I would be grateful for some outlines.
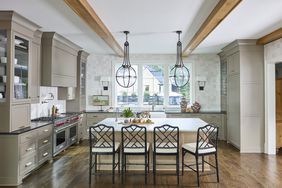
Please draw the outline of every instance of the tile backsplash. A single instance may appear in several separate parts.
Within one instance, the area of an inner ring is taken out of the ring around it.
[[[58,100],[58,88],[56,87],[40,87],[40,103],[35,104],[31,104],[31,119],[39,118],[40,117],[44,117],[50,115],[50,110],[54,104],[59,110],[59,113],[65,113],[66,111],[66,101],[64,100]]]

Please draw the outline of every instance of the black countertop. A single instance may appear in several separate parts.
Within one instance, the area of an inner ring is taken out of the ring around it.
[[[30,131],[37,129],[41,127],[43,127],[54,123],[51,121],[38,121],[36,122],[32,122],[30,123],[30,127],[28,127],[18,130],[11,132],[0,132],[0,135],[17,135]]]
[[[17,135],[30,131],[37,129],[41,127],[43,127],[54,123],[54,121],[55,121],[62,118],[66,118],[71,116],[78,115],[82,114],[84,112],[69,112],[65,113],[61,113],[59,117],[52,120],[40,121],[31,121],[30,126],[25,128],[21,129],[11,132],[0,132],[0,135]]]

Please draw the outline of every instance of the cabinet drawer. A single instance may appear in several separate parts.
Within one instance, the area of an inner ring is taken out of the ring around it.
[[[52,133],[53,124],[49,124],[51,125],[45,126],[43,127],[38,129],[37,132],[38,130],[38,137],[43,137],[50,136]]]
[[[32,142],[36,139],[37,133],[35,129],[34,131],[30,131],[23,134],[21,134],[19,139],[21,144],[27,142]]]
[[[27,142],[20,145],[20,158],[24,158],[25,156],[35,152],[36,150],[36,143],[34,142]]]
[[[46,137],[44,137],[38,140],[38,147],[40,148],[52,143],[52,136],[50,135]]]
[[[29,156],[25,158],[20,161],[20,174],[23,175],[27,174],[28,173],[35,168],[36,164],[36,154]]]
[[[49,144],[45,146],[40,149],[39,148],[38,157],[38,163],[41,164],[48,160],[51,156],[52,152],[52,149],[51,144]]]

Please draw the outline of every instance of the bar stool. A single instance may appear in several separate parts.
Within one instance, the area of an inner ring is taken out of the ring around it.
[[[182,145],[182,176],[184,172],[184,166],[187,167],[197,173],[197,185],[200,186],[199,177],[199,164],[203,165],[202,166],[202,172],[204,172],[204,165],[205,163],[216,169],[217,181],[218,182],[219,182],[218,161],[217,153],[218,135],[218,127],[211,125],[206,125],[206,126],[198,128],[197,135],[197,142],[195,143],[187,143]],[[187,153],[191,154],[195,157],[196,163],[196,164],[192,164],[188,165],[184,163],[184,158]],[[205,161],[203,157],[208,156],[210,155],[215,155],[215,166],[209,162]],[[198,163],[198,158],[202,156],[202,163]],[[194,166],[196,165],[196,169],[195,169],[191,166]]]
[[[147,131],[146,127],[143,127],[136,125],[133,124],[126,127],[122,127],[121,131],[122,149],[122,184],[124,181],[124,175],[126,171],[126,166],[129,165],[144,165],[145,169],[145,174],[144,172],[145,178],[145,182],[147,185],[147,177],[149,170],[149,143],[147,143]],[[134,156],[139,155],[144,156],[144,164],[138,163],[133,163],[127,164],[126,158],[131,155]],[[138,174],[133,174],[136,175]]]
[[[92,170],[94,167],[94,171],[93,175],[112,175],[112,182],[114,185],[115,181],[115,170],[117,166],[118,168],[118,172],[120,172],[120,143],[116,142],[115,141],[114,127],[110,126],[107,126],[103,124],[99,124],[99,125],[89,127],[89,139],[90,151],[89,172],[89,183],[91,186],[91,180]],[[97,165],[112,165],[112,173],[97,173]],[[112,163],[97,163],[97,156],[100,155],[112,155]],[[116,162],[116,154],[118,154],[118,162]],[[92,162],[93,160],[93,155],[94,157],[94,163]]]
[[[156,166],[159,165],[176,165],[176,174],[162,174],[165,175],[176,175],[177,177],[177,184],[179,184],[179,128],[166,124],[158,127],[154,127],[154,134],[153,139],[154,143],[153,152],[153,166],[154,184],[156,184]],[[176,164],[157,164],[156,161],[156,156],[175,156],[176,158]]]

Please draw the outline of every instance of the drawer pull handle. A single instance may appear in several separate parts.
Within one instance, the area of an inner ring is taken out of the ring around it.
[[[26,149],[27,152],[32,150],[34,148],[31,147]]]
[[[29,162],[25,164],[25,167],[28,167],[32,165],[32,162]]]
[[[46,129],[45,128],[44,132],[48,132],[50,130]]]
[[[46,151],[43,155],[43,157],[45,157],[50,153],[47,152]]]
[[[44,144],[48,143],[49,140],[44,140],[43,143]]]

